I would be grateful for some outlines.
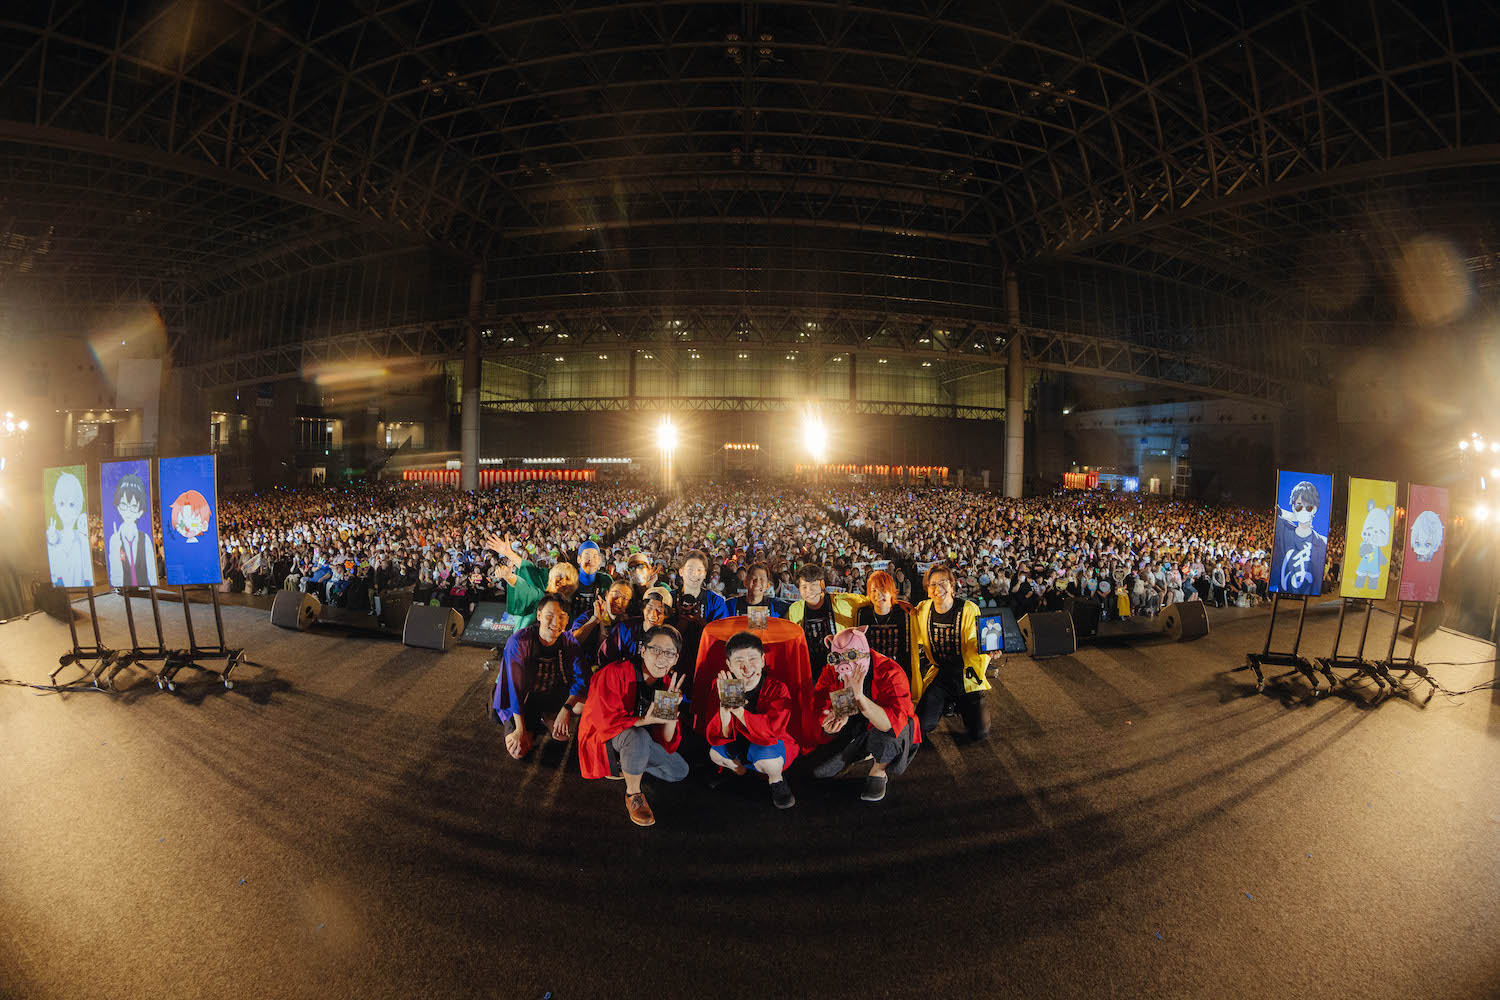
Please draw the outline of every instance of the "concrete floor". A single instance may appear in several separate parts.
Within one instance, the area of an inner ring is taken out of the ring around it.
[[[226,627],[250,655],[233,691],[184,670],[177,693],[160,692],[141,671],[121,675],[122,694],[0,686],[0,989],[5,998],[316,997],[935,997],[1500,997],[1500,699],[1487,690],[1455,701],[1368,703],[1369,687],[1306,701],[1303,681],[1257,696],[1246,673],[1227,673],[1264,640],[1264,612],[1214,611],[1212,636],[1194,643],[1109,644],[1045,662],[1011,657],[991,698],[995,737],[973,746],[940,729],[881,804],[860,803],[855,779],[818,785],[793,766],[797,808],[779,813],[752,781],[710,791],[699,772],[677,786],[647,786],[659,823],[645,831],[626,821],[619,783],[583,781],[572,748],[543,745],[529,764],[511,761],[483,712],[488,686],[480,648],[440,654],[379,641],[275,630],[262,609],[226,607]],[[0,677],[41,684],[67,645],[67,627],[42,616],[0,627]],[[1493,646],[1441,630],[1422,644],[1434,676],[1455,690],[1494,677]],[[1337,604],[1312,609],[1303,648],[1328,651]],[[99,601],[107,638],[124,636],[120,597]],[[169,644],[185,644],[180,605],[164,606]],[[1377,614],[1372,643],[1389,634],[1390,615]]]

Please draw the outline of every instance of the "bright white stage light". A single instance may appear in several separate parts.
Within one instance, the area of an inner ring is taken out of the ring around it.
[[[1500,441],[1493,441],[1490,445],[1490,450],[1493,452],[1500,452]]]
[[[657,436],[659,448],[665,452],[673,452],[678,442],[678,433],[670,418],[664,416],[659,423]]]
[[[23,432],[27,431],[29,427],[28,421],[24,420],[21,420],[18,425],[19,430]]]
[[[1474,517],[1477,522],[1484,522],[1488,520],[1490,513],[1489,508],[1485,505],[1481,504],[1474,507]]]
[[[821,464],[826,461],[828,446],[828,434],[819,414],[815,411],[810,410],[804,420],[804,443],[807,451],[814,461]]]
[[[1459,442],[1458,446],[1461,451],[1466,451],[1469,447],[1469,442],[1465,440]]]

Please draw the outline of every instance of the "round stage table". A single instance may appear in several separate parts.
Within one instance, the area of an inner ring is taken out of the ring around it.
[[[816,734],[819,730],[813,716],[813,679],[805,636],[800,626],[779,618],[770,618],[765,631],[756,633],[765,645],[766,672],[788,686],[794,705],[789,730],[804,753],[818,745]],[[695,727],[700,733],[705,732],[709,721],[719,709],[715,679],[726,666],[725,643],[736,633],[748,630],[748,617],[738,616],[713,621],[705,626],[699,643],[694,674],[693,697]]]

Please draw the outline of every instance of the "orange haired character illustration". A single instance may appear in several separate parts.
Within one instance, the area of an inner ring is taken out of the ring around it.
[[[207,530],[212,513],[207,501],[197,490],[189,490],[180,494],[172,503],[171,527],[181,535],[187,543],[198,543],[198,536]]]

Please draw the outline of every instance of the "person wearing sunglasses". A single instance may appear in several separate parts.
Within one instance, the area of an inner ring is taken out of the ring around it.
[[[728,708],[721,703],[709,718],[706,729],[710,761],[721,768],[740,776],[752,769],[767,777],[774,806],[780,810],[795,806],[795,798],[782,772],[797,757],[799,746],[788,730],[792,707],[791,693],[783,682],[765,673],[764,644],[759,637],[747,631],[737,633],[728,640],[725,647],[727,669],[721,671],[715,681],[715,692],[721,699],[726,685],[731,679],[741,681],[743,688],[743,704]]]
[[[683,694],[683,675],[675,670],[683,646],[680,632],[666,624],[648,629],[642,637],[639,662],[628,659],[617,660],[601,668],[592,678],[578,733],[580,771],[585,779],[624,779],[627,814],[632,822],[641,827],[654,826],[655,818],[642,790],[642,778],[648,774],[664,782],[679,782],[689,774],[689,766],[678,750],[682,738],[678,718],[686,709],[685,702],[671,719],[657,715],[656,693]]]
[[[1275,589],[1287,594],[1318,595],[1321,591],[1323,568],[1327,555],[1328,540],[1315,530],[1314,521],[1321,502],[1317,487],[1307,480],[1294,485],[1289,497],[1290,510],[1280,509],[1275,528],[1272,574],[1278,585]]]
[[[823,745],[815,752],[821,759],[812,772],[817,779],[832,779],[854,762],[869,759],[873,762],[860,796],[864,801],[881,801],[885,796],[889,775],[902,775],[921,742],[921,730],[915,715],[905,668],[891,658],[871,649],[866,626],[861,625],[828,638],[828,667],[819,678],[814,693],[814,712],[821,724]],[[842,714],[833,703],[836,690],[851,695],[855,714]]]

